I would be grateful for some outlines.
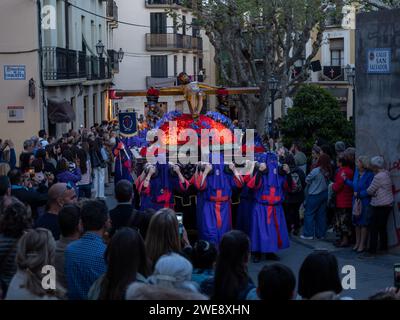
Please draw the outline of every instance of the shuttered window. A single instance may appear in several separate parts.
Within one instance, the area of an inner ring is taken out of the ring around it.
[[[153,34],[163,34],[167,33],[167,14],[165,13],[150,13],[150,32]]]
[[[168,77],[168,56],[151,56],[151,77],[155,77],[159,78]]]

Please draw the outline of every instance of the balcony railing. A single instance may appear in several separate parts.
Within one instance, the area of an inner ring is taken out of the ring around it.
[[[79,70],[78,56],[78,52],[76,51],[63,48],[53,47],[44,47],[42,52],[43,56],[43,68],[44,78],[47,80],[60,80],[78,78]]]
[[[114,50],[108,50],[108,55],[110,59],[110,66],[113,72],[115,73],[119,73],[119,59],[118,52]]]
[[[146,34],[146,49],[149,51],[175,51],[179,50],[196,51],[203,51],[203,45],[202,38],[198,37],[194,37],[187,35],[178,34],[170,33],[164,34]]]
[[[112,74],[109,60],[92,56],[88,56],[83,52],[57,47],[45,47],[42,49],[43,61],[43,76],[45,81],[58,80],[84,79],[93,80],[102,80],[111,78]]]
[[[320,81],[345,81],[345,77],[344,75],[345,71],[343,67],[339,66],[323,66],[323,69],[321,74],[320,75]]]
[[[153,7],[151,8],[160,7],[179,6],[183,5],[184,1],[185,0],[145,0],[145,3],[146,7]]]

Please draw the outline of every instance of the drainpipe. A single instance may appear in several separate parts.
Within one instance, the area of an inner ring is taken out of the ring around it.
[[[42,110],[43,114],[42,115],[42,122],[43,130],[44,128],[48,133],[48,128],[45,128],[46,122],[46,113],[47,109],[46,105],[45,90],[46,88],[44,84],[43,73],[43,52],[42,27],[41,4],[41,0],[37,0],[38,22],[38,42],[39,48],[38,47],[39,58],[39,71],[40,83],[40,87],[42,94]]]

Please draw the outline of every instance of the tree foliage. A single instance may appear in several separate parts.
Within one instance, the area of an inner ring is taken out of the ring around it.
[[[297,140],[302,140],[307,150],[311,148],[317,138],[321,138],[330,143],[334,143],[339,140],[344,141],[348,144],[353,145],[353,130],[352,123],[346,119],[340,109],[337,99],[326,90],[316,85],[302,85],[295,97],[293,108],[289,109],[287,115],[281,120],[281,131],[284,137],[284,143],[288,145]]]
[[[194,11],[198,22],[204,29],[216,51],[215,61],[219,67],[222,84],[229,86],[260,86],[260,94],[256,96],[243,96],[239,97],[251,126],[256,127],[261,133],[264,128],[264,112],[270,101],[270,94],[268,86],[268,80],[274,77],[279,81],[279,90],[276,96],[284,101],[286,97],[293,95],[298,86],[309,77],[310,64],[320,48],[326,20],[330,15],[341,15],[343,0],[206,0],[202,0],[198,10]],[[292,75],[293,69],[301,62],[302,68],[295,78]],[[310,43],[309,53],[306,57],[306,45]]]

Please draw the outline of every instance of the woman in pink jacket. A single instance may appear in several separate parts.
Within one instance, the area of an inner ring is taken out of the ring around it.
[[[368,256],[376,254],[378,243],[378,237],[379,235],[380,248],[382,251],[386,251],[388,247],[387,225],[388,217],[393,207],[394,199],[392,189],[392,183],[389,172],[384,167],[384,159],[380,156],[371,158],[371,166],[375,175],[370,186],[367,190],[368,194],[371,195],[370,211],[370,244],[369,251],[365,254]]]

